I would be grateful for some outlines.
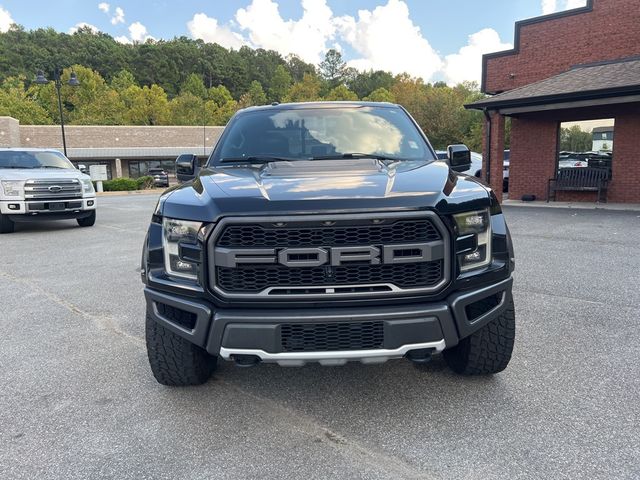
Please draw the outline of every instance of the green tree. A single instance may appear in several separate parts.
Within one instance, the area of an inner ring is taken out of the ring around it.
[[[52,120],[45,109],[39,104],[27,95],[24,86],[24,78],[10,77],[4,81],[0,90],[0,116],[9,116],[17,119],[22,124],[51,124]]]
[[[294,83],[284,97],[284,101],[289,102],[307,102],[320,100],[320,94],[321,84],[319,79],[314,75],[307,73],[303,76],[302,81]]]
[[[269,101],[275,101],[280,102],[286,95],[292,83],[292,78],[288,70],[282,65],[278,65],[275,70],[273,77],[271,79],[271,83],[269,89]]]
[[[331,90],[324,99],[331,101],[357,101],[358,97],[355,93],[348,89],[347,85],[339,85]]]
[[[326,81],[329,88],[332,89],[344,82],[347,75],[347,66],[342,57],[341,53],[334,49],[331,49],[326,52],[324,60],[319,65],[320,76]]]
[[[574,125],[569,128],[561,128],[560,133],[560,151],[566,151],[575,152],[590,151],[592,147],[592,134],[581,129],[579,125]]]
[[[262,105],[267,104],[267,98],[265,93],[260,82],[255,80],[251,82],[249,89],[246,93],[242,95],[239,101],[240,108],[245,108],[249,106]]]
[[[352,91],[353,91],[361,98],[369,96],[375,91],[381,89],[390,90],[394,83],[394,78],[391,73],[383,71],[376,71],[371,70],[363,72],[358,72],[349,80],[347,84]]]
[[[368,101],[379,102],[387,102],[394,103],[395,99],[394,95],[388,90],[385,88],[381,87],[371,92],[372,93],[362,100]]]
[[[222,106],[227,103],[233,101],[233,97],[227,88],[223,84],[218,86],[209,88],[208,93],[208,98],[213,101],[218,107]]]
[[[201,125],[207,122],[207,114],[205,106],[205,100],[188,92],[184,92],[170,101],[170,118],[169,123],[173,125]]]
[[[125,118],[126,124],[139,125],[166,125],[170,117],[170,108],[166,92],[159,86],[154,84],[150,87],[145,86],[141,88],[137,86],[129,87],[122,95],[125,104],[127,108]]]
[[[137,84],[134,76],[129,70],[123,69],[114,76],[111,81],[111,88],[120,94],[128,88]]]
[[[205,86],[201,76],[194,73],[191,73],[182,84],[180,89],[180,93],[183,94],[187,93],[199,98],[203,99],[207,97],[207,90]]]

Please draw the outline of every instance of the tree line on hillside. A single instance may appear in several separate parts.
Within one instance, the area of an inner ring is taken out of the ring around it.
[[[64,68],[62,75],[62,93],[65,121],[71,124],[138,125],[224,125],[239,108],[276,102],[297,102],[323,100],[361,100],[394,102],[403,105],[423,128],[437,149],[452,143],[466,142],[473,151],[481,149],[483,116],[480,112],[464,110],[463,105],[483,97],[475,83],[464,83],[451,87],[442,82],[431,84],[405,74],[396,75],[383,71],[358,71],[347,66],[339,52],[329,49],[320,65],[311,65],[292,55],[285,58],[275,51],[243,47],[237,51],[185,37],[130,45],[118,43],[109,35],[82,29],[71,35],[48,29],[27,30],[14,25],[5,33],[0,33],[0,115],[12,116],[24,124],[54,124],[60,121],[54,82],[40,86],[33,82],[36,71],[43,70],[50,80],[57,65]],[[73,71],[81,83],[76,88],[66,85]]]

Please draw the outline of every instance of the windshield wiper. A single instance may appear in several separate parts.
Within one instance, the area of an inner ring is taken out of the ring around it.
[[[44,168],[61,169],[67,169],[64,167],[60,167],[47,165],[43,165],[38,167],[32,167],[35,168]]]
[[[352,159],[369,158],[378,160],[389,161],[399,161],[403,159],[372,153],[359,153],[355,152],[353,153],[347,153],[332,155],[317,156],[311,157],[311,160],[324,160],[347,159]]]
[[[11,165],[12,166],[0,166],[0,168],[11,169],[31,169],[34,167],[27,167]]]
[[[276,156],[272,156],[251,155],[253,156],[239,157],[229,157],[221,159],[220,163],[256,163],[254,164],[266,163],[276,161],[298,161],[302,159],[298,158]]]

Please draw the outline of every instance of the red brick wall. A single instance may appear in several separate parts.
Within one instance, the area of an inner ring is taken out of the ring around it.
[[[511,131],[511,145],[509,195],[509,199],[520,200],[524,194],[534,194],[537,200],[546,200],[546,196],[548,179],[554,176],[556,164],[557,148],[558,122],[552,119],[520,118],[512,118]]]
[[[608,196],[608,202],[640,203],[640,104],[637,104],[635,110],[616,115],[614,146],[612,168],[612,179]]]
[[[622,58],[640,55],[640,0],[593,0],[593,10],[563,17],[525,25],[520,30],[519,53],[487,59],[485,91],[492,92],[505,91],[535,82],[566,71],[574,65]]]

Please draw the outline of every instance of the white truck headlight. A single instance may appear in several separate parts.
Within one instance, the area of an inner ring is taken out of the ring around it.
[[[83,190],[84,194],[88,194],[95,193],[95,192],[92,181],[89,179],[82,179],[80,180],[83,186]]]
[[[180,259],[179,254],[179,243],[188,244],[197,244],[199,231],[202,226],[201,222],[190,221],[167,218],[163,218],[163,245],[165,265],[165,269],[169,274],[184,278],[193,279],[197,279],[197,264]]]
[[[485,266],[491,262],[491,223],[489,210],[481,210],[457,214],[453,216],[457,226],[457,233],[458,237],[462,237],[470,235],[474,235],[476,239],[476,247],[474,251],[459,255],[461,271],[467,271]]]
[[[24,181],[12,180],[3,180],[1,181],[3,193],[7,196],[21,196],[23,192],[24,188]]]

